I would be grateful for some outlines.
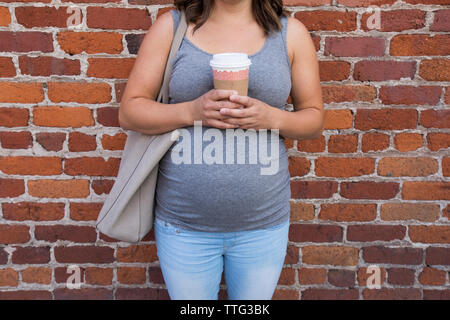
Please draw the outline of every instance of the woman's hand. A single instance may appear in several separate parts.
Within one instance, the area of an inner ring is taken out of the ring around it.
[[[246,96],[234,95],[229,96],[230,101],[245,106],[242,109],[238,108],[231,109],[226,107],[220,108],[220,114],[227,116],[231,117],[222,121],[231,124],[236,124],[243,129],[253,129],[257,130],[264,129],[277,129],[278,109],[271,106],[257,99]]]
[[[229,90],[213,89],[192,101],[191,107],[192,122],[198,120],[202,120],[202,125],[222,129],[237,128],[239,125],[225,122],[225,120],[231,117],[218,112],[222,108],[226,108],[230,110],[241,107],[241,106],[228,100],[230,95],[231,95],[237,92],[233,90]]]

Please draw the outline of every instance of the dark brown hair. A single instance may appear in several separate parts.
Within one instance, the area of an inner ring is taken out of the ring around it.
[[[266,36],[272,32],[278,32],[282,27],[279,19],[283,16],[289,16],[289,12],[283,8],[282,0],[252,0],[252,12],[257,22],[263,29]],[[174,3],[177,9],[185,12],[186,19],[188,23],[191,22],[197,25],[193,28],[193,33],[204,24],[208,18],[214,4],[214,0],[175,0]]]

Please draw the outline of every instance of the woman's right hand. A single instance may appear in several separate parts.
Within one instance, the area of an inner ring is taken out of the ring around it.
[[[231,117],[222,114],[218,111],[223,107],[230,108],[241,108],[241,105],[229,101],[229,96],[238,93],[234,90],[213,89],[192,101],[191,107],[192,117],[194,121],[201,120],[203,126],[213,127],[221,129],[237,128],[240,126],[231,124],[222,121],[220,121]]]

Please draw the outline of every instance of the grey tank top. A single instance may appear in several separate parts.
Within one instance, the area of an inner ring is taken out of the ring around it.
[[[197,125],[180,128],[181,135],[160,161],[156,190],[155,217],[185,229],[196,231],[217,232],[230,232],[268,228],[279,224],[289,219],[290,205],[290,177],[288,167],[288,156],[283,137],[276,130],[230,129],[221,129]],[[291,68],[286,45],[286,35],[287,17],[281,16],[282,30],[269,34],[262,49],[255,54],[248,56],[250,60],[248,96],[262,101],[273,107],[284,110],[291,88]],[[213,55],[199,48],[185,37],[173,61],[173,67],[169,84],[169,103],[179,103],[193,100],[214,88],[213,76],[209,62]],[[175,33],[179,20],[179,10],[171,10]]]

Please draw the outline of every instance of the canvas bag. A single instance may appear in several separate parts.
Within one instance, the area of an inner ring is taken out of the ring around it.
[[[157,181],[159,162],[171,146],[179,137],[181,131],[175,130],[159,135],[150,135],[127,129],[127,139],[124,147],[117,177],[113,186],[103,205],[96,222],[96,229],[102,233],[112,238],[127,242],[138,242],[149,232],[153,225],[154,216],[156,181]],[[169,82],[172,69],[172,62],[180,46],[187,28],[184,11],[180,10],[180,22],[173,39],[171,48],[165,69],[163,83],[156,101],[168,104]]]

